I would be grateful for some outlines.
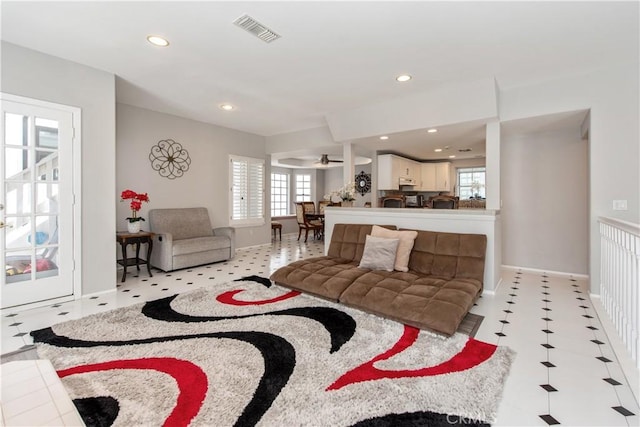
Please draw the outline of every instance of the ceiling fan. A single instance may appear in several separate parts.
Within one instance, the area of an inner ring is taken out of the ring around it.
[[[344,161],[340,160],[331,160],[329,159],[327,154],[322,154],[321,157],[316,163],[319,163],[323,165],[327,165],[330,163],[341,163]]]

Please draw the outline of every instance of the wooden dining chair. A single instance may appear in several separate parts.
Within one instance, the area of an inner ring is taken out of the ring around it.
[[[300,239],[303,228],[305,231],[305,243],[308,239],[309,229],[313,232],[314,239],[322,230],[323,224],[319,222],[312,222],[307,219],[306,213],[315,213],[315,206],[313,206],[313,211],[309,212],[310,207],[309,203],[313,204],[313,202],[295,202],[296,210],[296,217],[299,227],[299,231],[298,240]]]
[[[432,197],[430,201],[432,209],[458,209],[458,197],[440,195],[438,196]]]

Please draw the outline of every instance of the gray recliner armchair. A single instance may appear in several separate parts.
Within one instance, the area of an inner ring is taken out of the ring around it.
[[[149,210],[149,220],[150,230],[156,234],[153,239],[153,250],[151,256],[151,265],[165,271],[169,271],[221,261],[232,259],[235,253],[235,229],[231,227],[212,228],[207,209],[202,207],[192,208],[153,209]]]

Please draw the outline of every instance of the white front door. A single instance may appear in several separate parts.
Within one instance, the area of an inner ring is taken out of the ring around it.
[[[73,157],[74,135],[74,114],[79,115],[79,110],[63,106],[2,94],[1,104],[2,122],[2,143],[0,157],[0,234],[2,241],[0,256],[4,261],[6,271],[0,280],[2,308],[49,300],[74,295],[74,172]]]

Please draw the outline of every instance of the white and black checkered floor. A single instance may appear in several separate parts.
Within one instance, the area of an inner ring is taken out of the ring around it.
[[[560,425],[638,426],[640,410],[600,321],[592,306],[585,279],[504,270],[503,281],[495,295],[483,295],[471,312],[486,316],[475,338],[491,343],[509,346],[518,353],[505,387],[496,425]],[[293,261],[323,254],[323,243],[310,240],[306,243],[296,241],[297,235],[290,234],[271,244],[239,250],[232,261],[167,273],[153,269],[153,277],[148,277],[145,267],[139,274],[131,267],[125,283],[118,282],[117,291],[41,308],[22,311],[5,309],[2,314],[2,354],[13,351],[32,343],[28,332],[68,320],[205,286],[210,286],[252,274],[268,276],[276,269]]]

